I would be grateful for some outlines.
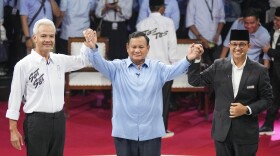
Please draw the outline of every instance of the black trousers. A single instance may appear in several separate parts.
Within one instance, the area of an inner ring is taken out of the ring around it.
[[[64,112],[62,109],[62,111],[55,113],[46,113],[36,112],[28,114],[26,114],[26,118],[25,118],[23,127],[24,131],[24,139],[27,151],[27,156],[63,156],[64,145],[65,141],[65,119]]]
[[[275,119],[278,114],[278,112],[280,105],[280,101],[279,103],[280,97],[280,85],[279,80],[277,75],[276,77],[276,73],[272,73],[271,80],[271,82],[273,93],[274,98],[271,107],[268,108],[264,124],[263,125],[270,128],[274,129],[274,123]]]
[[[231,132],[231,127],[230,130],[226,139],[224,142],[216,141],[215,139],[215,142],[216,156],[256,156],[256,155],[258,148],[258,143],[254,144],[239,144],[235,142]]]
[[[169,81],[165,83],[162,89],[163,101],[163,117],[165,129],[166,132],[168,128],[168,117],[169,113],[170,101],[171,87],[172,89],[173,80],[171,81]]]
[[[124,59],[128,57],[126,46],[127,39],[128,37],[127,26],[125,22],[113,22],[103,21],[102,25],[101,36],[109,38],[109,52],[107,56],[109,60],[120,59]]]
[[[161,148],[161,138],[157,138],[149,140],[143,141],[139,141],[131,140],[120,138],[114,137],[114,140],[116,151],[117,156],[160,156]]]

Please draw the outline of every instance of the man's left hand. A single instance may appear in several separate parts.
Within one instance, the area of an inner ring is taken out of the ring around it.
[[[83,31],[84,36],[86,41],[84,43],[86,46],[92,49],[95,49],[97,41],[97,36],[96,31],[94,31],[91,29],[85,29],[87,30]]]
[[[231,103],[230,110],[229,108],[230,116],[228,117],[232,118],[235,118],[246,114],[248,108],[240,103]]]

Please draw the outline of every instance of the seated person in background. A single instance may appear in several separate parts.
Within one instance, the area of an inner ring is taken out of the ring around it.
[[[257,10],[253,8],[249,8],[244,11],[241,19],[237,19],[233,24],[230,30],[234,29],[243,30],[248,30],[249,32],[250,43],[251,45],[247,53],[248,57],[252,60],[258,62],[263,62],[264,66],[268,68],[269,68],[269,63],[270,59],[268,55],[264,53],[262,58],[260,58],[262,55],[262,48],[267,47],[265,46],[269,45],[270,40],[270,36],[268,32],[260,23],[258,12]],[[229,45],[230,41],[229,39],[230,35],[230,31],[229,31],[225,40],[223,44],[224,45],[221,53],[220,58],[224,58],[227,56],[230,44]],[[231,57],[231,55],[228,56]]]

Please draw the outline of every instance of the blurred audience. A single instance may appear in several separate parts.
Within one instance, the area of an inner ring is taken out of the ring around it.
[[[176,31],[179,27],[180,15],[178,3],[176,0],[166,0],[164,1],[165,5],[165,9],[164,16],[171,18],[173,20],[175,27]],[[142,4],[141,5],[137,22],[138,23],[144,19],[148,17],[151,12],[151,11],[149,7],[149,0],[142,0]]]
[[[94,12],[95,8],[96,0],[61,0],[60,5],[61,14],[59,18],[57,18],[56,25],[57,28],[61,23],[62,25],[61,26],[59,39],[58,39],[56,47],[56,53],[68,54],[68,38],[71,37],[83,37],[83,31],[88,28],[90,27],[90,16],[95,13]]]
[[[260,24],[259,13],[255,8],[247,8],[243,13],[242,18],[236,20],[233,24],[230,30],[234,29],[243,30],[247,29],[249,31],[250,43],[251,45],[249,49],[247,54],[250,59],[259,62],[263,63],[268,69],[269,67],[269,62],[270,58],[269,57],[266,53],[264,55],[261,49],[268,45],[269,45],[270,37],[270,36],[267,30]],[[229,48],[229,42],[230,32],[229,32],[223,44],[223,47],[220,58],[224,58],[227,56]]]
[[[103,22],[102,20],[101,36],[109,38],[109,48],[108,59],[110,60],[119,59],[123,59],[128,57],[128,55],[126,51],[126,43],[128,35],[127,25],[126,22],[131,18],[132,14],[132,9],[133,1],[131,0],[100,0],[97,2],[97,6],[95,12],[96,17],[101,18],[102,18]]]
[[[222,29],[225,22],[225,17],[223,0],[189,0],[188,6],[186,12],[186,27],[190,29],[188,34],[191,39],[200,39],[202,42],[203,46],[205,50],[202,56],[202,60],[206,65],[210,65],[213,63],[214,59],[218,58],[219,47],[222,43],[221,34]]]

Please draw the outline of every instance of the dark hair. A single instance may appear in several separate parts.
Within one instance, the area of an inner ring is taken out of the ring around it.
[[[244,18],[252,16],[257,18],[255,19],[257,19],[261,18],[259,17],[260,11],[258,8],[247,8],[249,9],[244,9],[242,15],[243,19]]]
[[[132,33],[129,35],[129,37],[127,42],[129,45],[130,40],[133,38],[141,37],[142,35],[146,40],[148,46],[149,44],[149,39],[144,32],[137,31]]]
[[[159,11],[159,9],[163,6],[165,5],[157,5],[155,6],[149,6],[151,11],[152,12]]]

